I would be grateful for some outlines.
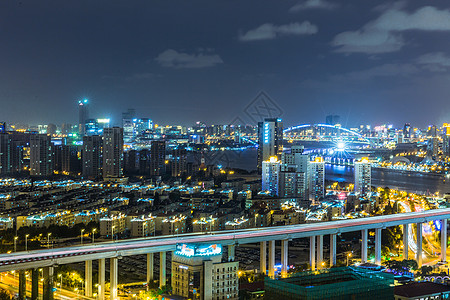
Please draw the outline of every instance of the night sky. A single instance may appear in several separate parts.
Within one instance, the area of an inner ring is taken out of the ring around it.
[[[91,117],[111,117],[119,125],[121,112],[129,108],[135,108],[139,117],[149,117],[159,124],[193,125],[198,119],[210,124],[227,124],[236,119],[251,123],[243,111],[263,89],[282,111],[282,117],[286,125],[323,122],[327,114],[339,114],[343,124],[349,127],[361,124],[378,124],[389,123],[401,127],[406,121],[417,127],[450,121],[450,1],[377,1],[347,0],[343,1],[321,0],[293,1],[288,0],[154,1],[40,0],[0,1],[0,120],[15,123],[77,123],[77,100],[88,97],[91,103]]]

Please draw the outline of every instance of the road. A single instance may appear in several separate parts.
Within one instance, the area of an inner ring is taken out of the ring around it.
[[[358,231],[365,229],[383,228],[411,223],[425,223],[433,220],[450,218],[450,209],[436,209],[419,212],[413,212],[382,216],[337,221],[274,227],[245,229],[230,231],[220,231],[207,234],[195,233],[172,236],[166,236],[132,239],[120,241],[81,245],[63,248],[46,249],[0,255],[0,272],[22,269],[26,269],[72,263],[95,259],[117,257],[167,251],[175,251],[178,243],[219,243],[223,245],[240,244],[245,244],[271,240],[280,240],[309,237],[319,235],[335,234]]]
[[[18,295],[18,286],[19,282],[17,273],[13,274],[7,273],[1,273],[0,278],[0,287],[13,293]],[[58,287],[54,293],[54,298],[64,300],[76,299],[83,300],[91,300],[95,298],[87,297],[83,295],[80,295],[76,293],[66,289],[62,289],[62,290]],[[31,296],[31,279],[27,278],[27,298]],[[42,282],[39,282],[39,291],[42,297]],[[55,281],[55,285],[57,284]]]

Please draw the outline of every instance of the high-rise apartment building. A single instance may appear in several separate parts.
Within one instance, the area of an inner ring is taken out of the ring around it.
[[[4,133],[0,133],[0,174],[8,174],[12,172],[12,158],[13,142],[10,134]]]
[[[179,244],[172,257],[172,294],[188,299],[208,300],[239,299],[238,293],[239,281],[238,274],[239,262],[236,261],[222,262],[222,247],[219,243],[210,245],[206,244]]]
[[[150,176],[160,176],[164,174],[165,172],[165,141],[152,141],[151,143],[150,156]]]
[[[281,155],[281,169],[279,183],[279,196],[284,197],[290,197],[297,198],[299,202],[305,201],[309,199],[308,189],[309,187],[308,181],[310,172],[309,167],[310,155],[303,154],[304,148],[303,146],[292,146],[290,153],[284,152]]]
[[[95,135],[97,136],[87,136],[83,137],[82,160],[82,174],[84,178],[90,178],[94,179],[102,176],[102,165],[103,161],[102,154],[102,141],[103,141],[101,136]]]
[[[74,145],[59,145],[54,147],[54,170],[66,175],[78,175],[81,171],[81,161],[78,154],[78,146]]]
[[[355,178],[354,191],[359,193],[362,196],[364,196],[371,191],[371,164],[368,159],[369,158],[363,158],[360,160],[355,162],[354,170]]]
[[[283,149],[283,125],[280,119],[270,118],[258,123],[258,133],[259,143],[258,147],[257,168],[260,173],[262,169],[262,162],[269,160],[270,157],[275,156],[280,160]]]
[[[124,145],[123,136],[123,129],[118,127],[114,127],[110,128],[105,128],[103,136],[103,178],[117,178],[122,177],[123,173],[123,143]]]
[[[34,134],[30,136],[30,176],[48,176],[53,174],[53,149],[50,136],[46,134]]]
[[[79,118],[79,125],[78,123],[79,129],[79,134],[80,136],[84,136],[86,132],[85,129],[85,125],[86,121],[89,117],[88,104],[88,99],[78,100]]]
[[[267,160],[262,162],[262,190],[267,191],[272,195],[279,196],[279,187],[280,167],[281,163],[276,156],[272,156]]]
[[[320,200],[320,199],[324,197],[325,193],[325,163],[322,157],[316,157],[315,160],[310,162],[310,172],[309,179],[310,185],[309,189],[310,193],[310,200],[313,201],[313,204]]]
[[[179,177],[186,173],[187,159],[187,153],[185,149],[176,148],[172,150],[170,164],[172,177]]]

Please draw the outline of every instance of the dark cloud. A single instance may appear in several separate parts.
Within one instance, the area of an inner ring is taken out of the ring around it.
[[[269,23],[264,24],[256,28],[239,35],[239,39],[245,42],[263,40],[269,40],[277,38],[277,37],[293,35],[308,35],[317,34],[318,30],[317,26],[312,24],[308,20],[301,23],[296,23],[298,22],[282,25],[276,25]]]
[[[168,49],[158,55],[155,59],[160,65],[164,67],[180,69],[183,68],[203,68],[212,67],[218,64],[222,64],[224,62],[219,55],[215,54],[206,54],[201,52],[192,54],[182,53],[172,49]]]
[[[347,53],[366,53],[370,54],[394,52],[402,49],[406,42],[402,34],[403,32],[412,30],[419,31],[450,31],[450,10],[441,10],[435,7],[424,6],[411,13],[401,10],[396,7],[386,10],[376,19],[368,23],[358,30],[343,32],[337,35],[332,42],[332,45],[337,47],[336,51]]]
[[[330,2],[326,0],[305,0],[307,1],[302,1],[298,3],[291,7],[289,11],[292,12],[297,12],[305,10],[314,9],[324,9],[328,10],[333,9],[338,7],[338,4]]]

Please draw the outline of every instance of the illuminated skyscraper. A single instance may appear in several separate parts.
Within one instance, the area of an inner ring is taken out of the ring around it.
[[[48,176],[53,174],[53,152],[51,140],[50,136],[46,134],[33,134],[30,138],[30,176]]]
[[[403,135],[405,139],[407,139],[411,138],[411,127],[410,123],[405,123],[403,130]]]
[[[160,176],[164,174],[165,172],[165,141],[152,141],[151,143],[150,158],[150,176]]]
[[[279,183],[279,196],[296,198],[300,202],[304,201],[309,199],[308,191],[309,189],[308,180],[310,172],[309,167],[310,155],[303,154],[304,146],[293,146],[290,153],[282,152],[281,159],[281,169]]]
[[[310,194],[310,199],[314,204],[319,200],[324,197],[325,191],[325,163],[322,157],[316,157],[314,161],[309,162],[310,166],[310,173],[309,177],[310,187],[309,186]]]
[[[79,134],[80,136],[84,136],[86,131],[85,130],[85,124],[87,120],[89,118],[88,103],[88,99],[78,100],[79,114],[79,125],[78,123],[79,129]]]
[[[444,123],[443,126],[443,144],[442,148],[444,157],[449,158],[450,156],[450,124],[446,123]]]
[[[83,137],[82,160],[82,174],[84,178],[93,178],[91,179],[99,178],[102,174],[102,137],[97,135],[98,136],[87,136]]]
[[[111,128],[105,128],[103,136],[103,179],[112,178],[117,178],[122,177],[123,173],[123,129],[118,127]]]
[[[270,192],[271,195],[279,196],[279,187],[280,167],[281,163],[276,156],[272,156],[267,160],[262,162],[262,190]]]
[[[267,119],[263,122],[258,122],[258,133],[259,143],[258,148],[257,167],[259,172],[261,172],[262,164],[263,161],[267,161],[270,157],[275,156],[280,160],[283,149],[282,143],[283,141],[283,125],[280,119]]]
[[[363,158],[360,160],[355,162],[355,168],[354,166],[355,174],[354,172],[355,180],[354,191],[359,193],[362,196],[366,195],[367,193],[371,191],[371,164],[368,159],[369,158]]]
[[[0,133],[0,174],[7,174],[11,172],[12,162],[11,164],[12,158],[12,148],[13,142],[10,134],[4,133]]]

